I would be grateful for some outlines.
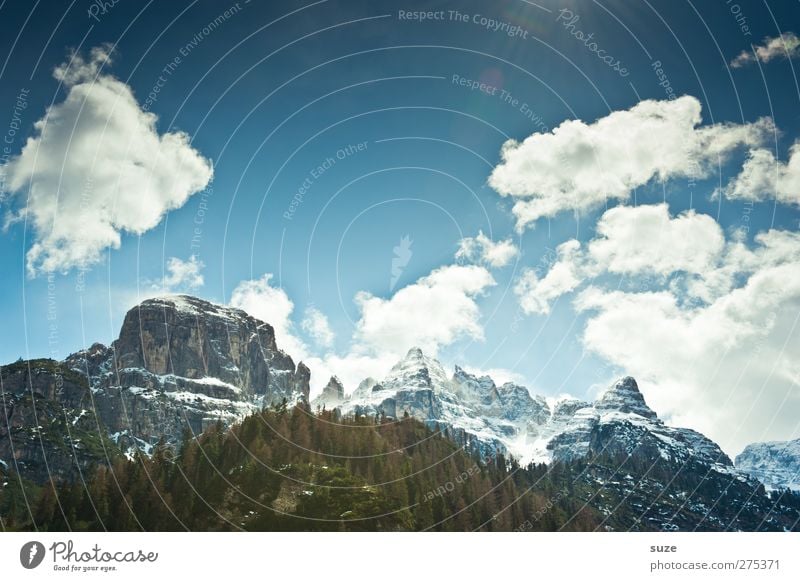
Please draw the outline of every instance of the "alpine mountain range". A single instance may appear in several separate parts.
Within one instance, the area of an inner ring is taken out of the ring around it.
[[[707,509],[737,488],[745,499],[739,512],[755,507],[776,530],[788,528],[776,520],[779,510],[770,507],[769,491],[800,490],[800,441],[753,443],[732,461],[712,440],[691,429],[667,425],[647,404],[633,376],[620,378],[591,403],[571,397],[546,398],[510,381],[499,386],[491,377],[472,375],[457,365],[451,374],[437,361],[413,346],[384,378],[366,378],[352,390],[332,376],[320,395],[310,400],[310,369],[278,347],[273,326],[242,311],[183,294],[147,299],[127,313],[116,341],[109,346],[97,343],[58,362],[44,359],[17,362],[1,367],[0,384],[5,420],[0,427],[0,478],[7,480],[14,473],[31,482],[70,481],[104,461],[113,447],[133,459],[137,453],[151,455],[157,446],[179,447],[188,430],[195,436],[214,426],[230,427],[267,408],[304,406],[311,411],[331,410],[336,418],[367,418],[379,423],[418,420],[433,434],[441,434],[480,462],[491,463],[498,457],[512,458],[521,465],[584,462],[600,456],[625,459],[616,471],[602,478],[604,487],[618,487],[626,498],[634,499],[643,484],[626,473],[625,461],[672,466],[676,472],[694,471],[719,488],[702,503]],[[677,491],[690,504],[691,491]]]

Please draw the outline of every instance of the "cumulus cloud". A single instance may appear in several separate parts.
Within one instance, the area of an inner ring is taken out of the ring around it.
[[[495,242],[488,237],[480,230],[476,237],[467,237],[462,239],[459,243],[459,247],[455,256],[458,261],[466,261],[485,264],[493,268],[499,268],[505,266],[515,257],[519,254],[519,251],[511,239]]]
[[[800,204],[800,141],[794,143],[789,152],[789,158],[786,163],[778,161],[772,151],[762,148],[758,148],[751,151],[740,172],[727,186],[724,190],[724,194],[730,199],[736,199],[754,201],[774,200],[786,204]]]
[[[672,423],[698,429],[720,443],[732,455],[753,440],[793,438],[800,407],[800,369],[793,354],[800,352],[800,333],[796,330],[800,308],[800,233],[774,229],[758,233],[750,246],[740,236],[726,240],[721,229],[710,217],[690,211],[671,217],[665,204],[608,210],[599,220],[596,237],[583,246],[573,240],[559,246],[548,272],[541,277],[529,274],[517,286],[521,306],[529,313],[547,314],[554,299],[567,293],[577,292],[573,305],[587,319],[580,338],[585,348],[609,364],[608,373],[635,375],[650,405]],[[644,285],[634,284],[634,291],[619,282],[619,275],[624,275],[630,282],[645,281]]]
[[[795,327],[800,306],[800,264],[794,262],[760,268],[749,276],[745,284],[718,298],[711,304],[693,308],[682,306],[675,295],[668,291],[632,293],[590,287],[581,293],[576,301],[577,310],[591,313],[582,338],[585,347],[620,369],[637,377],[649,404],[674,424],[692,427],[710,436],[730,454],[738,453],[750,441],[796,438],[797,418],[800,413],[800,371],[794,356],[800,349],[800,336]]]
[[[24,194],[28,205],[7,219],[7,224],[26,216],[33,226],[35,237],[27,255],[28,275],[87,267],[98,262],[106,249],[120,247],[122,233],[142,234],[156,226],[167,212],[182,207],[192,194],[204,188],[212,177],[212,164],[191,147],[188,134],[177,131],[158,135],[155,115],[142,111],[130,87],[107,73],[110,57],[107,48],[101,47],[91,51],[88,60],[76,53],[70,61],[56,68],[54,75],[68,91],[65,100],[50,107],[42,118],[34,124],[35,135],[29,139],[18,156],[11,159],[3,168],[7,193]]]
[[[763,63],[766,63],[776,58],[796,58],[800,53],[800,39],[792,32],[787,32],[775,37],[766,37],[761,45],[754,45],[752,48],[753,52],[747,51],[743,51],[735,58],[730,63],[732,67],[739,68],[753,63],[757,60]]]
[[[356,333],[359,340],[377,351],[403,354],[412,346],[417,346],[431,356],[435,356],[441,346],[451,343],[460,337],[483,338],[483,330],[479,323],[480,311],[474,299],[496,283],[487,269],[476,265],[449,265],[437,269],[395,293],[390,299],[384,299],[362,291],[356,297],[356,302],[361,311]]]
[[[304,317],[300,327],[312,338],[317,345],[324,348],[328,348],[332,346],[335,337],[327,318],[320,310],[312,306],[306,309]]]
[[[525,269],[515,288],[522,310],[528,314],[548,314],[553,301],[564,294],[572,292],[588,279],[607,273],[637,277],[645,276],[665,280],[674,273],[686,273],[698,275],[685,281],[697,298],[706,298],[711,295],[713,286],[722,287],[730,280],[730,274],[724,281],[718,268],[725,246],[723,231],[712,217],[691,210],[674,217],[670,216],[667,203],[634,207],[615,207],[605,212],[597,222],[596,237],[583,247],[577,240],[566,241],[556,249],[548,271],[542,276],[541,269]]]
[[[597,236],[588,246],[589,259],[599,267],[618,274],[647,273],[666,275],[679,271],[703,273],[715,264],[724,246],[724,238],[721,228],[712,217],[690,210],[674,218],[670,217],[667,204],[632,207],[615,207],[604,213],[596,225]]]
[[[195,290],[204,285],[204,279],[202,271],[205,266],[203,262],[199,260],[196,255],[191,255],[188,260],[184,261],[176,257],[169,258],[166,265],[166,272],[162,282],[162,287],[168,292],[182,289]]]
[[[347,390],[353,390],[360,381],[370,376],[380,378],[413,346],[418,346],[431,356],[435,356],[441,348],[463,338],[482,339],[483,333],[476,298],[496,283],[489,271],[478,265],[449,265],[437,269],[385,299],[361,291],[355,297],[360,313],[350,347],[343,354],[331,352],[319,354],[301,339],[293,322],[294,303],[283,289],[271,286],[272,275],[268,274],[256,280],[241,282],[233,291],[229,304],[244,310],[253,316],[271,324],[275,329],[278,346],[298,361],[303,359],[312,371],[312,396],[321,391],[331,375],[339,376]],[[314,307],[308,307],[300,326],[322,349],[328,349],[333,343],[333,333],[324,314]]]
[[[542,217],[551,217],[565,210],[586,211],[612,200],[627,201],[633,189],[656,179],[663,181],[678,177],[704,178],[708,176],[714,164],[739,147],[760,145],[775,127],[768,117],[751,124],[718,124],[701,127],[701,104],[695,97],[684,96],[674,100],[640,102],[628,110],[616,111],[589,124],[579,120],[566,121],[548,133],[535,133],[521,142],[510,140],[504,144],[501,153],[502,161],[492,172],[488,183],[498,192],[515,200],[513,208],[519,231]]]
[[[254,317],[270,324],[274,329],[278,347],[297,360],[303,360],[307,352],[307,347],[298,337],[291,318],[294,310],[294,303],[283,289],[270,285],[273,275],[268,273],[257,279],[242,281],[233,290],[230,300],[230,305],[241,309]]]
[[[581,244],[576,240],[571,240],[562,244],[556,249],[554,261],[546,274],[542,278],[539,269],[528,268],[523,270],[520,278],[513,289],[518,298],[521,309],[527,314],[549,314],[552,302],[562,295],[572,291],[582,283],[588,272],[581,253]]]

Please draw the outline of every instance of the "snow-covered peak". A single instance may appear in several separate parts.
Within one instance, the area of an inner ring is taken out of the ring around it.
[[[643,396],[639,390],[636,380],[632,377],[628,376],[619,380],[606,390],[594,404],[594,408],[600,411],[615,411],[639,415],[646,418],[654,419],[658,416],[646,403]]]
[[[776,489],[789,488],[800,491],[800,439],[788,441],[775,441],[750,444],[735,459],[736,468],[760,480],[767,488]]]
[[[145,300],[137,308],[144,309],[151,307],[166,309],[173,309],[181,313],[198,316],[207,316],[218,317],[228,319],[238,319],[249,316],[242,310],[235,308],[221,305],[214,303],[189,295],[175,294],[177,295],[165,295]]]
[[[448,376],[440,362],[423,354],[421,349],[415,347],[410,349],[405,357],[394,365],[387,376],[381,384],[385,387],[430,388],[434,389],[446,387],[449,383]]]

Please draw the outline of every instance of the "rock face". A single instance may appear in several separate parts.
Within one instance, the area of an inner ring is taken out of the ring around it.
[[[187,429],[197,434],[216,421],[228,425],[270,404],[308,402],[311,371],[278,348],[273,327],[242,312],[185,295],[146,300],[126,314],[118,339],[110,346],[96,344],[59,362],[48,360],[23,361],[0,368],[0,392],[6,422],[0,422],[0,471],[12,469],[37,482],[66,477],[118,454],[117,447],[128,454],[138,449],[148,453],[159,440],[178,444]],[[614,383],[594,403],[567,397],[545,399],[514,383],[496,384],[490,376],[476,376],[457,366],[449,375],[439,362],[413,347],[382,380],[365,378],[348,397],[341,382],[333,376],[314,403],[347,414],[392,418],[414,417],[486,459],[500,453],[516,457],[521,463],[567,461],[602,455],[652,462],[661,461],[689,464],[750,480],[749,474],[771,487],[799,487],[800,441],[750,445],[737,459],[738,472],[716,444],[695,431],[665,425],[648,406],[634,378],[626,377]]]
[[[109,439],[105,428],[93,411],[91,392],[85,378],[51,359],[21,361],[0,368],[0,401],[5,422],[0,422],[0,468],[12,469],[29,480],[40,483],[74,477],[100,462],[112,460],[119,455],[119,451]]]
[[[406,414],[425,422],[431,427],[444,429],[457,442],[488,456],[500,452],[513,455],[523,462],[571,461],[591,454],[632,455],[648,460],[659,458],[678,462],[694,459],[726,471],[731,465],[730,460],[717,445],[697,432],[665,425],[647,405],[634,378],[626,377],[616,382],[593,403],[565,397],[551,402],[540,396],[532,396],[525,387],[510,383],[499,386],[488,376],[477,377],[457,366],[450,378],[439,362],[424,355],[421,350],[414,348],[394,367],[383,381],[363,383],[339,407],[343,414],[371,415],[401,418]]]
[[[621,379],[604,392],[600,398],[594,403],[594,408],[599,411],[615,411],[632,414],[651,419],[656,419],[656,413],[648,407],[642,395],[634,378],[629,376]]]
[[[63,363],[46,360],[19,363],[2,368],[4,402],[11,429],[0,428],[0,460],[8,464],[16,458],[32,480],[42,481],[52,474],[58,477],[75,468],[74,456],[79,467],[97,461],[97,457],[81,459],[80,445],[76,454],[71,443],[84,425],[83,446],[97,452],[105,437],[130,454],[137,449],[147,452],[162,439],[172,444],[180,441],[186,428],[196,434],[218,420],[228,425],[262,408],[286,400],[289,405],[308,400],[310,371],[302,362],[296,366],[290,356],[277,347],[273,328],[240,310],[217,305],[193,297],[179,296],[146,300],[126,314],[118,339],[109,347],[99,344],[69,356]],[[61,429],[65,417],[75,419],[74,429]],[[36,442],[38,429],[48,434],[47,442]]]
[[[749,444],[735,459],[736,468],[748,474],[762,482],[769,489],[789,489],[800,491],[800,439],[789,441],[778,441]]]
[[[277,347],[273,328],[267,323],[256,320],[240,310],[221,306],[189,296],[178,296],[147,300],[127,313],[118,339],[113,345],[118,379],[111,380],[121,386],[140,385],[149,376],[179,378],[194,391],[214,397],[237,394],[248,396],[266,396],[268,400],[293,397],[297,390],[306,390],[291,358]],[[306,369],[299,374],[308,374]]]
[[[340,380],[336,376],[332,376],[324,388],[322,392],[312,403],[315,407],[333,408],[341,405],[346,399],[344,388]]]
[[[67,359],[75,370],[94,369],[97,374],[89,376],[99,414],[114,438],[125,448],[138,444],[146,449],[163,437],[170,441],[179,441],[185,428],[197,434],[216,421],[229,424],[263,407],[286,400],[290,404],[308,398],[310,372],[304,364],[295,365],[291,357],[277,347],[273,327],[250,316],[241,310],[218,305],[196,298],[182,295],[147,300],[127,312],[118,340],[109,348],[106,362],[82,365],[81,359],[91,360],[93,355],[80,352]]]

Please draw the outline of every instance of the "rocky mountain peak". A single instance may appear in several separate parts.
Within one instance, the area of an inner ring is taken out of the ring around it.
[[[314,400],[313,404],[320,407],[334,407],[342,403],[347,399],[345,393],[343,385],[336,375],[330,377],[328,382],[319,396]]]
[[[327,391],[328,392],[339,399],[344,399],[344,389],[343,385],[336,375],[330,377],[329,381],[323,390],[323,392]]]
[[[747,446],[735,459],[736,468],[745,472],[763,482],[768,488],[777,490],[789,488],[800,492],[800,439],[789,441],[778,441],[754,443]]]
[[[603,411],[616,411],[635,414],[646,418],[655,419],[657,415],[646,403],[643,396],[639,390],[636,380],[632,377],[626,376],[616,382],[604,392],[594,404],[595,409]]]
[[[399,384],[409,387],[429,388],[433,389],[443,387],[449,383],[448,377],[443,367],[439,361],[425,355],[419,347],[413,347],[407,352],[406,356],[393,366],[386,378],[380,383],[384,387],[393,387]]]
[[[249,315],[244,311],[185,295],[175,295],[148,299],[129,310],[124,319],[119,336],[109,348],[98,344],[69,356],[65,362],[67,367],[85,376],[94,394],[93,405],[111,434],[125,435],[128,443],[134,441],[150,445],[163,436],[169,441],[178,441],[187,424],[196,434],[211,422],[233,423],[245,415],[264,406],[283,402],[308,401],[311,371],[302,363],[296,365],[291,357],[278,348],[272,326]]]

